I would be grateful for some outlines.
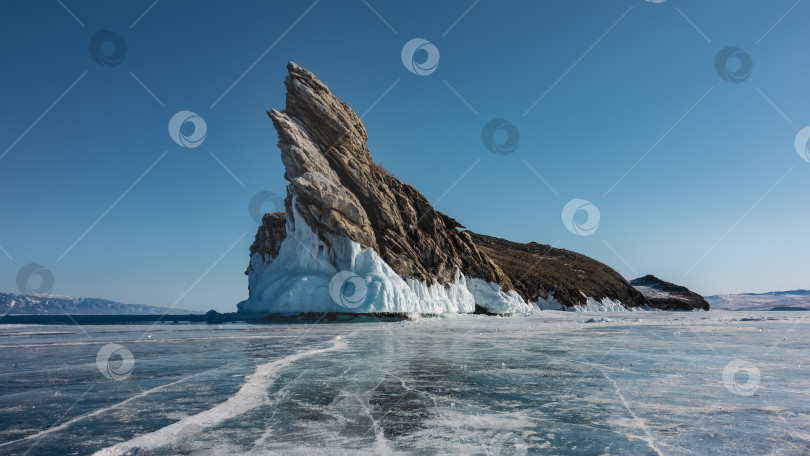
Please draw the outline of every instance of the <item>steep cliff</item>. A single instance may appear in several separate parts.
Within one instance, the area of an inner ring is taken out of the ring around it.
[[[353,110],[330,92],[313,74],[290,61],[286,80],[286,106],[283,111],[267,110],[279,137],[278,143],[288,185],[284,213],[265,214],[251,250],[251,261],[248,269],[250,298],[238,306],[241,312],[333,311],[442,313],[480,311],[498,313],[528,312],[540,308],[561,308],[587,304],[592,308],[622,308],[643,305],[647,301],[617,273],[603,264],[582,255],[537,244],[519,244],[466,231],[456,220],[436,210],[420,192],[389,174],[372,160],[363,124]]]

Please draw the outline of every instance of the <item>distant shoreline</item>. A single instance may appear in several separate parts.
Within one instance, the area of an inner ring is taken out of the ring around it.
[[[6,315],[0,318],[0,325],[7,324],[40,324],[63,325],[104,325],[160,323],[165,324],[196,323],[214,324],[229,323],[284,323],[350,322],[400,321],[412,319],[412,316],[404,314],[362,314],[327,312],[323,313],[311,312],[304,312],[289,314],[257,314],[221,313],[209,311],[205,314],[178,314],[92,315],[85,314],[39,315],[32,314],[24,315]]]
[[[87,314],[75,315],[64,314],[62,315],[6,315],[0,319],[0,324],[71,324],[86,325],[109,324],[131,324],[161,322],[165,323],[194,322],[207,322],[206,314],[154,315],[85,315]]]

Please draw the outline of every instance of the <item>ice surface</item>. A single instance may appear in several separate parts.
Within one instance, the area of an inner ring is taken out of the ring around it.
[[[170,425],[96,452],[96,456],[104,456],[125,455],[163,447],[175,442],[194,438],[200,433],[227,420],[240,416],[268,401],[268,389],[273,383],[279,370],[294,362],[307,357],[345,348],[345,343],[338,336],[331,347],[306,351],[287,356],[275,361],[259,365],[254,373],[245,378],[245,382],[239,390],[224,402],[210,409],[184,418]]]
[[[148,326],[0,326],[0,454],[121,454],[136,447],[139,455],[210,455],[475,454],[479,455],[526,454],[804,455],[810,447],[810,380],[807,351],[810,346],[810,316],[797,312],[730,313],[726,312],[539,312],[527,316],[499,317],[468,315],[393,323],[266,325],[158,325],[150,331]],[[113,341],[131,350],[136,359],[133,374],[125,381],[105,380],[94,365],[98,348]],[[747,365],[746,376],[728,369]]]

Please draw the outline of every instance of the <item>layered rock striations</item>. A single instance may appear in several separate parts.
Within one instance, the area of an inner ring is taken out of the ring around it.
[[[537,244],[519,244],[466,231],[456,220],[436,210],[419,191],[395,178],[371,159],[364,126],[353,110],[330,92],[313,74],[290,61],[286,80],[286,106],[283,111],[267,110],[279,137],[278,143],[288,185],[284,213],[266,213],[251,249],[249,276],[249,299],[239,304],[240,312],[282,313],[297,312],[411,313],[434,314],[462,312],[522,313],[541,308],[562,308],[581,306],[608,308],[636,307],[647,303],[645,298],[609,267],[582,255]]]
[[[345,236],[368,248],[372,248],[397,274],[427,283],[448,283],[454,279],[456,266],[466,274],[496,283],[507,289],[512,289],[511,283],[498,267],[479,251],[470,238],[457,230],[460,226],[454,219],[434,210],[426,198],[412,187],[387,174],[373,162],[366,144],[367,136],[364,126],[353,110],[337,98],[309,71],[289,62],[289,74],[285,81],[287,92],[285,110],[281,112],[271,109],[268,113],[278,133],[282,160],[286,168],[285,178],[290,181],[287,203],[295,199],[295,208],[304,223],[316,228],[321,239],[327,241],[333,236]]]
[[[537,303],[540,308],[554,309],[561,307],[584,306],[592,308],[611,308],[644,306],[647,302],[643,295],[627,283],[621,275],[607,265],[575,252],[532,242],[523,244],[471,232],[472,239],[508,276],[521,296],[528,301]]]

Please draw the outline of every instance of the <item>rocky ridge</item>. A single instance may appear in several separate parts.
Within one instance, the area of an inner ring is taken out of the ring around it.
[[[316,228],[320,237],[327,243],[332,236],[345,236],[366,247],[374,249],[396,273],[428,284],[451,282],[454,278],[456,266],[465,274],[496,283],[505,289],[513,289],[509,280],[496,265],[479,251],[468,235],[456,230],[461,226],[455,220],[433,209],[427,199],[412,187],[379,170],[372,160],[366,143],[367,135],[364,126],[353,110],[337,98],[312,73],[290,62],[285,83],[287,90],[285,111],[267,110],[278,133],[282,161],[286,168],[285,177],[289,182],[285,204],[289,207],[294,196],[296,211],[308,226]]]
[[[276,301],[283,300],[288,311],[293,296],[305,295],[308,299],[301,299],[301,310],[306,312],[310,301],[324,300],[324,294],[314,289],[326,287],[324,276],[328,273],[370,264],[378,258],[385,263],[374,271],[390,268],[403,284],[430,299],[456,299],[463,303],[473,298],[477,311],[500,312],[492,300],[516,300],[530,307],[555,308],[600,304],[634,307],[646,305],[648,300],[610,267],[580,254],[535,243],[520,244],[463,230],[463,226],[454,219],[434,209],[425,197],[411,186],[395,178],[374,162],[366,143],[368,136],[358,116],[310,72],[290,62],[284,83],[287,89],[285,110],[267,110],[278,135],[278,143],[288,185],[284,213],[269,213],[264,216],[251,249],[251,261],[248,269],[250,298],[238,306],[242,312],[273,311]],[[384,285],[373,289],[378,297],[389,296]],[[358,250],[369,253],[372,257],[359,261]],[[311,273],[292,275],[293,270],[308,269]],[[374,305],[357,310],[375,311]],[[435,285],[443,286],[447,291],[436,290]],[[292,236],[300,247],[286,238]],[[272,263],[283,258],[284,265]],[[462,290],[454,289],[454,285],[462,284]]]
[[[653,307],[664,310],[710,310],[710,304],[700,295],[691,291],[685,287],[673,284],[660,279],[652,275],[648,275],[633,280],[629,283],[643,294]]]

